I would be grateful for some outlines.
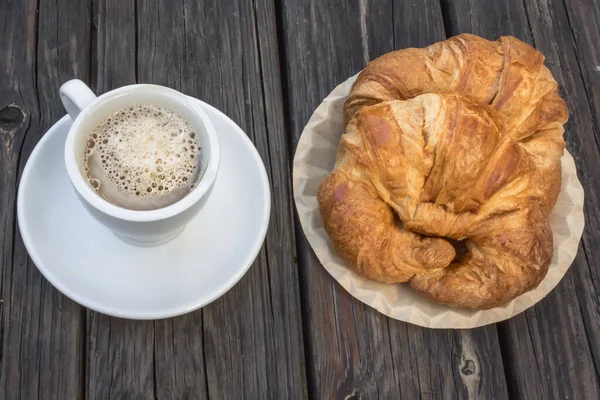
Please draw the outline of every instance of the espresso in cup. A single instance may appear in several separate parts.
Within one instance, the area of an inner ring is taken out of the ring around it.
[[[119,110],[101,121],[88,135],[83,156],[88,184],[101,196],[114,205],[131,210],[153,210],[166,207],[180,200],[190,193],[198,183],[200,172],[201,143],[198,135],[186,119],[169,109],[151,104],[135,104]]]

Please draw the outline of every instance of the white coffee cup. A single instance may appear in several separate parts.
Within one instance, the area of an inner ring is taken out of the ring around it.
[[[80,200],[92,216],[122,239],[133,244],[144,246],[151,246],[165,243],[177,236],[198,213],[206,202],[213,188],[219,167],[220,153],[218,137],[210,119],[198,104],[179,92],[172,89],[156,85],[140,84],[125,86],[106,93],[98,97],[82,81],[74,79],[63,84],[60,89],[61,101],[73,121],[67,136],[65,147],[65,162],[69,178]],[[174,204],[156,210],[142,211],[126,209],[113,204],[101,197],[87,182],[83,158],[87,136],[100,122],[118,110],[133,104],[153,104],[171,109],[186,119],[198,134],[201,144],[201,176],[198,184],[191,192]]]

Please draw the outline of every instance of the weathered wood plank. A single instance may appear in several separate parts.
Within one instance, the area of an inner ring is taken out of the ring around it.
[[[207,386],[204,359],[202,313],[199,311],[174,318],[155,322],[155,342],[154,346],[155,360],[156,393],[158,399],[207,398]]]
[[[597,173],[600,163],[600,155],[597,143],[598,128],[586,97],[586,87],[583,82],[563,1],[534,0],[499,2],[469,1],[449,2],[446,10],[452,34],[467,31],[492,39],[504,34],[512,34],[532,44],[545,54],[547,64],[557,80],[570,111],[570,119],[566,126],[565,136],[569,150],[575,158],[586,194],[586,228],[579,254],[570,270],[556,289],[537,305],[523,314],[499,325],[510,395],[520,398],[599,398],[597,357],[600,344],[597,334],[600,327],[598,323],[598,292],[593,284],[598,281],[598,274],[593,267],[598,264],[598,256],[586,249],[596,249],[599,244],[597,211],[599,179]]]
[[[91,399],[134,398],[150,399],[155,397],[154,361],[154,328],[153,321],[136,321],[110,317],[96,312],[88,311],[88,325],[87,390],[86,395]]]
[[[506,388],[496,329],[491,327],[470,331],[437,331],[424,329],[387,318],[353,298],[336,283],[319,263],[300,230],[297,232],[307,347],[309,391],[316,398],[341,398],[353,394],[358,398],[417,398],[462,398],[468,395],[484,398],[506,398]],[[368,60],[397,48],[428,45],[445,37],[441,11],[437,1],[414,2],[396,1],[319,1],[299,2],[283,0],[281,4],[286,81],[289,130],[296,144],[304,125],[320,101],[338,84],[360,70]]]
[[[594,120],[596,127],[598,124],[598,112],[600,109],[600,49],[594,43],[600,36],[600,28],[597,22],[600,17],[600,3],[592,1],[592,2],[580,0],[563,0],[567,11],[566,15],[567,19],[563,23],[567,23],[574,39],[576,55],[581,74],[586,84],[586,95],[595,112],[594,115]],[[563,26],[565,37],[570,37],[565,26]]]
[[[434,399],[445,398],[461,399],[465,398],[498,399],[507,397],[501,357],[497,334],[494,326],[478,328],[473,330],[437,330],[423,329],[410,324],[390,323],[390,336],[395,358],[394,363],[397,375],[404,377],[399,382],[402,398],[410,399],[419,397]]]
[[[304,363],[297,269],[294,263],[295,253],[290,185],[291,178],[288,155],[288,142],[283,125],[283,116],[273,1],[236,0],[227,2],[185,1],[185,56],[182,90],[210,103],[223,111],[241,126],[255,144],[267,168],[272,191],[272,209],[269,229],[265,243],[256,261],[247,274],[230,292],[204,309],[204,343],[209,396],[216,398],[299,398],[305,393]]]
[[[154,321],[154,370],[156,395],[158,399],[175,399],[188,397],[207,398],[208,394],[204,361],[203,324],[202,309],[177,318]],[[162,85],[183,91],[185,57],[185,10],[183,1],[157,0],[137,0],[137,78],[139,83],[150,83]]]
[[[0,309],[1,313],[0,398],[77,398],[82,396],[83,390],[85,315],[82,308],[55,290],[42,276],[29,258],[17,229],[16,208],[17,181],[29,155],[44,132],[64,114],[58,94],[58,88],[62,80],[73,77],[88,79],[90,58],[89,48],[91,3],[86,1],[76,2],[39,0],[41,1],[0,2],[0,25],[2,32],[0,46],[0,224],[3,233],[0,237],[0,257],[2,261]]]
[[[124,398],[154,398],[156,385],[154,374],[155,357],[154,353],[155,333],[153,321],[133,321],[110,317],[88,310],[88,345],[87,368],[87,396],[91,399]],[[136,82],[136,0],[100,0],[94,2],[94,23],[97,28],[96,35],[96,46],[93,50],[96,55],[94,84],[92,88],[98,95],[115,88]]]
[[[96,58],[91,61],[94,73],[90,80],[93,84],[92,89],[98,94],[117,88],[124,85],[136,83],[136,56],[137,27],[136,12],[136,0],[93,0],[93,24],[95,31],[92,53]]]
[[[574,397],[600,398],[600,272],[597,267],[600,263],[600,256],[596,250],[600,244],[600,214],[598,207],[600,200],[600,149],[598,145],[600,137],[600,125],[597,113],[599,103],[593,101],[590,93],[600,94],[600,81],[591,77],[590,72],[595,71],[596,65],[586,65],[589,44],[579,41],[579,52],[574,41],[573,29],[577,24],[570,21],[563,0],[526,0],[525,5],[530,18],[530,26],[535,46],[545,53],[549,64],[563,90],[571,115],[566,134],[567,143],[576,160],[586,197],[585,206],[586,228],[583,235],[579,253],[570,273],[573,282],[571,291],[556,307],[566,304],[572,305],[569,309],[577,323],[568,324],[560,321],[556,324],[574,336],[577,347],[573,348],[573,361],[582,366],[568,376],[573,381],[561,383],[565,393],[574,393]],[[587,6],[579,5],[577,14],[590,13],[600,17],[597,3],[592,2]],[[571,358],[554,358],[558,375],[571,363]],[[549,336],[553,348],[561,346],[565,339]],[[549,329],[544,329],[546,336],[553,332]],[[597,29],[596,23],[586,29]],[[581,352],[587,353],[583,358]]]
[[[202,316],[202,309],[181,317],[155,321],[154,354],[154,370],[156,393],[158,399],[175,399],[188,397],[207,398],[206,370],[204,364],[204,340]],[[154,1],[140,0],[137,4],[137,74],[139,83],[152,83],[166,86],[182,91],[183,72],[185,61],[185,14],[184,1],[172,2],[165,0]]]
[[[136,81],[166,85],[210,102],[231,116],[253,139],[267,166],[273,194],[271,224],[264,249],[245,278],[225,296],[204,309],[179,318],[149,323],[126,322],[102,316],[92,315],[90,333],[96,342],[90,346],[90,394],[98,398],[119,394],[178,398],[188,396],[225,398],[256,397],[288,398],[301,397],[305,390],[299,299],[293,233],[289,228],[292,222],[289,163],[280,97],[273,3],[266,1],[255,4],[250,1],[220,3],[149,1],[141,0],[136,3],[100,3],[98,9],[98,92]],[[144,359],[140,381],[132,378],[133,372],[110,360]],[[112,382],[113,388],[107,393],[106,384]],[[137,28],[130,24],[137,20]],[[109,325],[111,334],[105,334]]]
[[[590,348],[594,358],[597,376],[600,380],[600,324],[596,321],[600,321],[600,269],[596,266],[600,265],[600,255],[596,250],[600,241],[600,218],[599,211],[600,191],[598,174],[589,170],[587,178],[586,196],[586,221],[587,227],[583,240],[587,269],[580,274],[575,275],[575,284],[580,301],[585,327],[585,333],[589,341],[596,344]],[[583,80],[583,87],[591,109],[589,113],[585,113],[582,118],[592,117],[594,135],[597,148],[600,142],[600,52],[598,46],[593,44],[600,40],[600,30],[597,22],[600,18],[600,4],[596,2],[584,2],[580,0],[564,0],[567,10],[566,19],[561,17],[563,33],[566,30],[566,22],[572,32],[574,40],[576,57]],[[599,170],[600,166],[596,157],[595,172]],[[586,142],[592,147],[595,142],[588,138]],[[563,40],[568,40],[569,36],[566,32],[562,34],[567,37]]]
[[[399,390],[393,371],[393,359],[386,318],[353,299],[337,285],[316,259],[298,225],[298,256],[301,278],[309,393],[313,398],[392,398],[398,396]],[[304,125],[323,97],[339,83],[359,70],[370,55],[365,52],[363,42],[368,39],[360,33],[366,31],[366,9],[362,11],[356,2],[282,1],[280,10],[283,36],[286,83],[287,92],[285,100],[288,112],[288,129],[295,146]],[[392,23],[388,15],[389,27]]]

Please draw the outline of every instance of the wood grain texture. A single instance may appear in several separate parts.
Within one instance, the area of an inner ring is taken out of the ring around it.
[[[402,398],[451,399],[484,399],[491,398],[498,399],[507,397],[507,391],[504,379],[497,335],[493,326],[467,330],[438,330],[424,329],[410,324],[394,322],[390,324],[390,335],[394,358],[394,370]]]
[[[187,1],[174,2],[139,0],[135,2],[99,2],[97,8],[97,89],[99,93],[136,81],[166,85],[209,102],[229,115],[247,132],[256,145],[267,168],[272,187],[273,203],[270,227],[265,246],[245,278],[223,297],[205,308],[182,317],[153,323],[125,321],[90,313],[90,369],[88,379],[90,397],[101,398],[117,395],[165,398],[198,397],[234,398],[247,397],[293,398],[303,396],[305,385],[299,299],[295,257],[289,182],[290,177],[287,140],[284,134],[278,61],[276,50],[274,11],[272,3],[245,1],[223,3]],[[128,369],[129,360],[143,360],[137,371]]]
[[[593,125],[592,131],[586,130],[589,134],[584,135],[585,146],[590,146],[598,150],[600,146],[600,49],[592,43],[600,41],[600,29],[597,22],[600,18],[600,4],[596,2],[586,2],[579,0],[565,0],[566,10],[566,18],[562,17],[561,30],[566,31],[567,22],[574,41],[574,51],[583,82],[578,84],[579,87],[583,86],[591,111],[583,111],[581,118],[590,118]],[[587,227],[583,240],[583,248],[585,252],[585,269],[575,276],[575,284],[578,294],[585,326],[585,334],[591,343],[596,344],[589,347],[593,355],[597,376],[600,380],[600,324],[596,321],[600,321],[600,271],[597,267],[600,263],[600,255],[596,249],[600,243],[600,215],[598,205],[600,198],[600,177],[590,171],[584,175],[582,167],[581,175],[586,176],[586,223]],[[587,157],[591,163],[598,163],[599,155],[595,152]],[[570,42],[568,33],[564,40]]]
[[[445,10],[454,34],[465,31],[493,39],[503,34],[511,34],[533,45],[545,54],[547,64],[557,80],[570,112],[565,135],[569,150],[574,156],[586,194],[586,228],[579,254],[568,273],[555,290],[534,307],[523,314],[498,325],[511,396],[517,398],[598,398],[598,328],[598,294],[593,283],[598,281],[596,268],[598,258],[586,249],[595,249],[599,245],[597,223],[598,179],[595,174],[600,164],[600,156],[597,141],[597,127],[586,94],[586,87],[582,79],[574,44],[563,2],[559,0],[538,0],[491,2],[469,0],[449,2]]]
[[[600,398],[600,253],[594,250],[600,245],[600,145],[600,27],[600,3],[581,0],[425,0],[420,2],[399,0],[235,0],[224,2],[204,0],[0,0],[0,230],[0,398],[108,399],[117,398],[169,399],[190,398],[514,398],[519,399]],[[502,34],[513,34],[543,51],[572,113],[565,135],[586,192],[586,226],[579,254],[566,277],[553,292],[533,308],[504,323],[474,330],[441,331],[424,329],[387,318],[349,296],[319,264],[292,213],[290,153],[313,110],[334,87],[363,68],[368,60],[393,49],[414,46],[422,47],[459,32],[472,32],[493,40]],[[266,166],[271,184],[272,210],[266,242],[249,272],[230,292],[202,310],[171,319],[134,322],[87,311],[55,290],[41,275],[28,256],[19,233],[16,218],[17,183],[28,156],[44,132],[65,113],[58,97],[59,84],[74,77],[86,81],[99,94],[128,83],[145,82],[166,85],[211,103],[234,119],[254,142]]]
[[[152,321],[136,321],[110,317],[96,312],[88,311],[88,343],[86,395],[91,399],[138,398],[149,399],[155,397],[154,361],[154,326]]]
[[[0,237],[1,283],[0,308],[1,315],[0,370],[0,398],[79,398],[83,392],[85,315],[82,308],[58,292],[44,279],[28,256],[17,227],[16,214],[17,183],[27,159],[44,132],[64,114],[58,95],[58,87],[63,79],[74,77],[87,79],[89,72],[90,3],[86,1],[76,2],[38,0],[0,3],[0,27],[2,31],[0,43],[0,226],[3,233]]]
[[[215,106],[227,114],[246,132],[257,148],[266,167],[271,186],[272,204],[269,228],[264,245],[256,261],[244,277],[231,291],[204,309],[204,344],[209,397],[218,398],[303,398],[305,391],[305,378],[298,280],[295,258],[290,184],[291,178],[288,154],[288,138],[284,130],[274,11],[272,1],[237,0],[225,2],[199,1],[186,1],[184,10],[185,44],[182,90]]]
[[[569,272],[572,279],[572,288],[562,301],[550,306],[548,312],[567,303],[572,318],[571,327],[567,321],[558,320],[552,329],[544,329],[553,349],[564,344],[567,334],[575,339],[571,357],[558,358],[553,356],[553,365],[559,376],[564,374],[561,367],[569,365],[572,360],[581,366],[570,374],[561,388],[565,395],[584,398],[600,398],[600,272],[597,267],[600,262],[600,256],[596,250],[600,244],[600,214],[598,208],[600,197],[600,177],[597,173],[600,166],[600,128],[596,105],[590,94],[600,88],[598,79],[591,79],[590,72],[595,70],[595,66],[581,67],[590,59],[583,55],[588,51],[589,45],[579,41],[579,52],[574,38],[574,24],[569,18],[564,2],[560,0],[525,0],[534,45],[544,53],[550,68],[561,86],[570,111],[570,120],[566,127],[567,146],[575,158],[580,178],[585,191],[585,213],[586,225],[578,255]],[[598,16],[598,4],[592,2],[584,10],[579,6],[579,14],[586,12]],[[556,341],[557,334],[549,335],[561,330],[563,337]],[[594,24],[587,29],[594,29]]]
[[[431,331],[387,318],[354,299],[333,280],[319,263],[299,228],[297,235],[305,327],[309,393],[316,398],[344,398],[352,395],[356,398],[465,398],[503,398],[508,396],[496,330],[493,326],[471,331]],[[286,80],[289,130],[296,143],[307,120],[324,97],[338,84],[359,71],[369,59],[397,48],[428,45],[444,38],[444,26],[438,1],[413,2],[399,1],[348,1],[310,2],[280,1]]]
[[[155,330],[153,321],[133,321],[110,317],[88,310],[88,340],[86,392],[89,399],[128,398],[156,398],[155,361],[154,349],[155,339]],[[93,13],[95,26],[97,27],[93,63],[96,65],[92,88],[98,95],[118,87],[136,82],[136,39],[136,4],[134,0],[100,0],[94,3]]]
[[[204,338],[202,309],[180,317],[155,321],[154,326],[154,382],[157,399],[208,398],[204,359]],[[186,42],[184,1],[138,0],[136,12],[137,27],[136,32],[136,45],[137,79],[138,83],[149,83],[163,85],[181,91],[184,74]]]
[[[154,345],[155,357],[155,374],[157,399],[207,398],[207,389],[206,374],[204,362],[203,328],[201,315],[200,311],[174,318],[155,322],[155,341]]]

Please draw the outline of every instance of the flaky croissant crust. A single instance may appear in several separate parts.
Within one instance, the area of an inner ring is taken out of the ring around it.
[[[324,226],[337,252],[347,265],[368,278],[387,283],[409,282],[411,287],[435,301],[458,307],[482,309],[501,305],[536,287],[546,275],[552,256],[552,233],[547,219],[560,191],[561,168],[560,161],[565,145],[563,134],[569,111],[557,91],[557,83],[543,63],[544,55],[514,37],[502,37],[496,41],[489,41],[473,35],[463,34],[422,49],[405,49],[386,54],[370,62],[359,75],[344,106],[346,130],[341,139],[335,167],[319,187],[318,199]]]

